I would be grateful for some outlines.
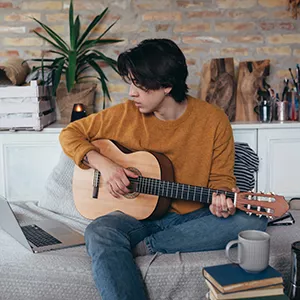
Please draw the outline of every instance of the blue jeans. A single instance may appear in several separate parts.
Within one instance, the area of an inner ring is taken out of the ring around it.
[[[85,234],[86,245],[88,252],[92,259],[92,269],[95,282],[98,289],[103,300],[142,300],[147,299],[143,281],[139,270],[135,263],[132,253],[132,249],[141,241],[144,240],[150,252],[153,253],[159,252],[166,253],[203,251],[224,249],[227,243],[231,240],[236,239],[239,232],[247,229],[266,230],[267,224],[267,219],[263,217],[249,216],[241,211],[237,210],[236,214],[225,219],[217,217],[211,214],[208,208],[203,208],[198,210],[184,215],[180,215],[175,213],[168,213],[162,219],[156,220],[149,220],[139,221],[121,212],[117,211],[98,218],[88,225]]]

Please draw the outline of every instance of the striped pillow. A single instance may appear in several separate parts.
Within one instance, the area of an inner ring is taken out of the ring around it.
[[[255,174],[258,170],[259,164],[259,160],[258,156],[250,146],[246,143],[241,143],[235,142],[235,157],[234,174],[236,177],[237,186],[239,187],[240,191],[250,191],[254,189],[255,185]]]

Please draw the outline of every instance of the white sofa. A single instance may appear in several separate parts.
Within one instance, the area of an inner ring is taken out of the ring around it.
[[[65,249],[36,254],[31,253],[2,230],[0,228],[0,300],[85,300],[100,299],[91,274],[91,262],[84,246]],[[203,266],[214,265],[228,262],[223,251],[167,254],[152,256],[137,257],[136,261],[142,273],[150,299],[160,300],[205,299],[207,288],[201,273]],[[83,233],[89,221],[81,217],[74,207],[71,189],[72,170],[74,166],[71,160],[62,155],[60,161],[50,176],[47,183],[44,196],[39,203],[32,202],[12,204],[14,210],[20,223],[25,224],[33,220],[51,218],[62,222]],[[291,212],[296,220],[295,225],[269,227],[268,231],[271,235],[271,251],[270,264],[282,273],[285,283],[287,287],[290,274],[291,246],[292,242],[300,240],[300,209]]]

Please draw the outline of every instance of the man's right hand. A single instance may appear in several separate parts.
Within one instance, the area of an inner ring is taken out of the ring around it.
[[[128,177],[136,178],[139,176],[127,169],[119,165],[95,151],[91,151],[86,154],[88,160],[89,166],[100,171],[101,173],[101,178],[105,183],[106,187],[112,196],[118,198],[121,196],[130,192],[128,188],[127,188],[130,184]]]

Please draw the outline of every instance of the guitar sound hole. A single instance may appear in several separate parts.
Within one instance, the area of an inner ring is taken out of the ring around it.
[[[125,198],[130,199],[136,198],[140,193],[137,191],[136,190],[136,183],[132,182],[131,182],[129,186],[127,187],[130,191],[129,193],[124,195]],[[140,171],[137,169],[133,167],[128,167],[127,169],[131,171],[137,175],[140,176],[142,176]]]

